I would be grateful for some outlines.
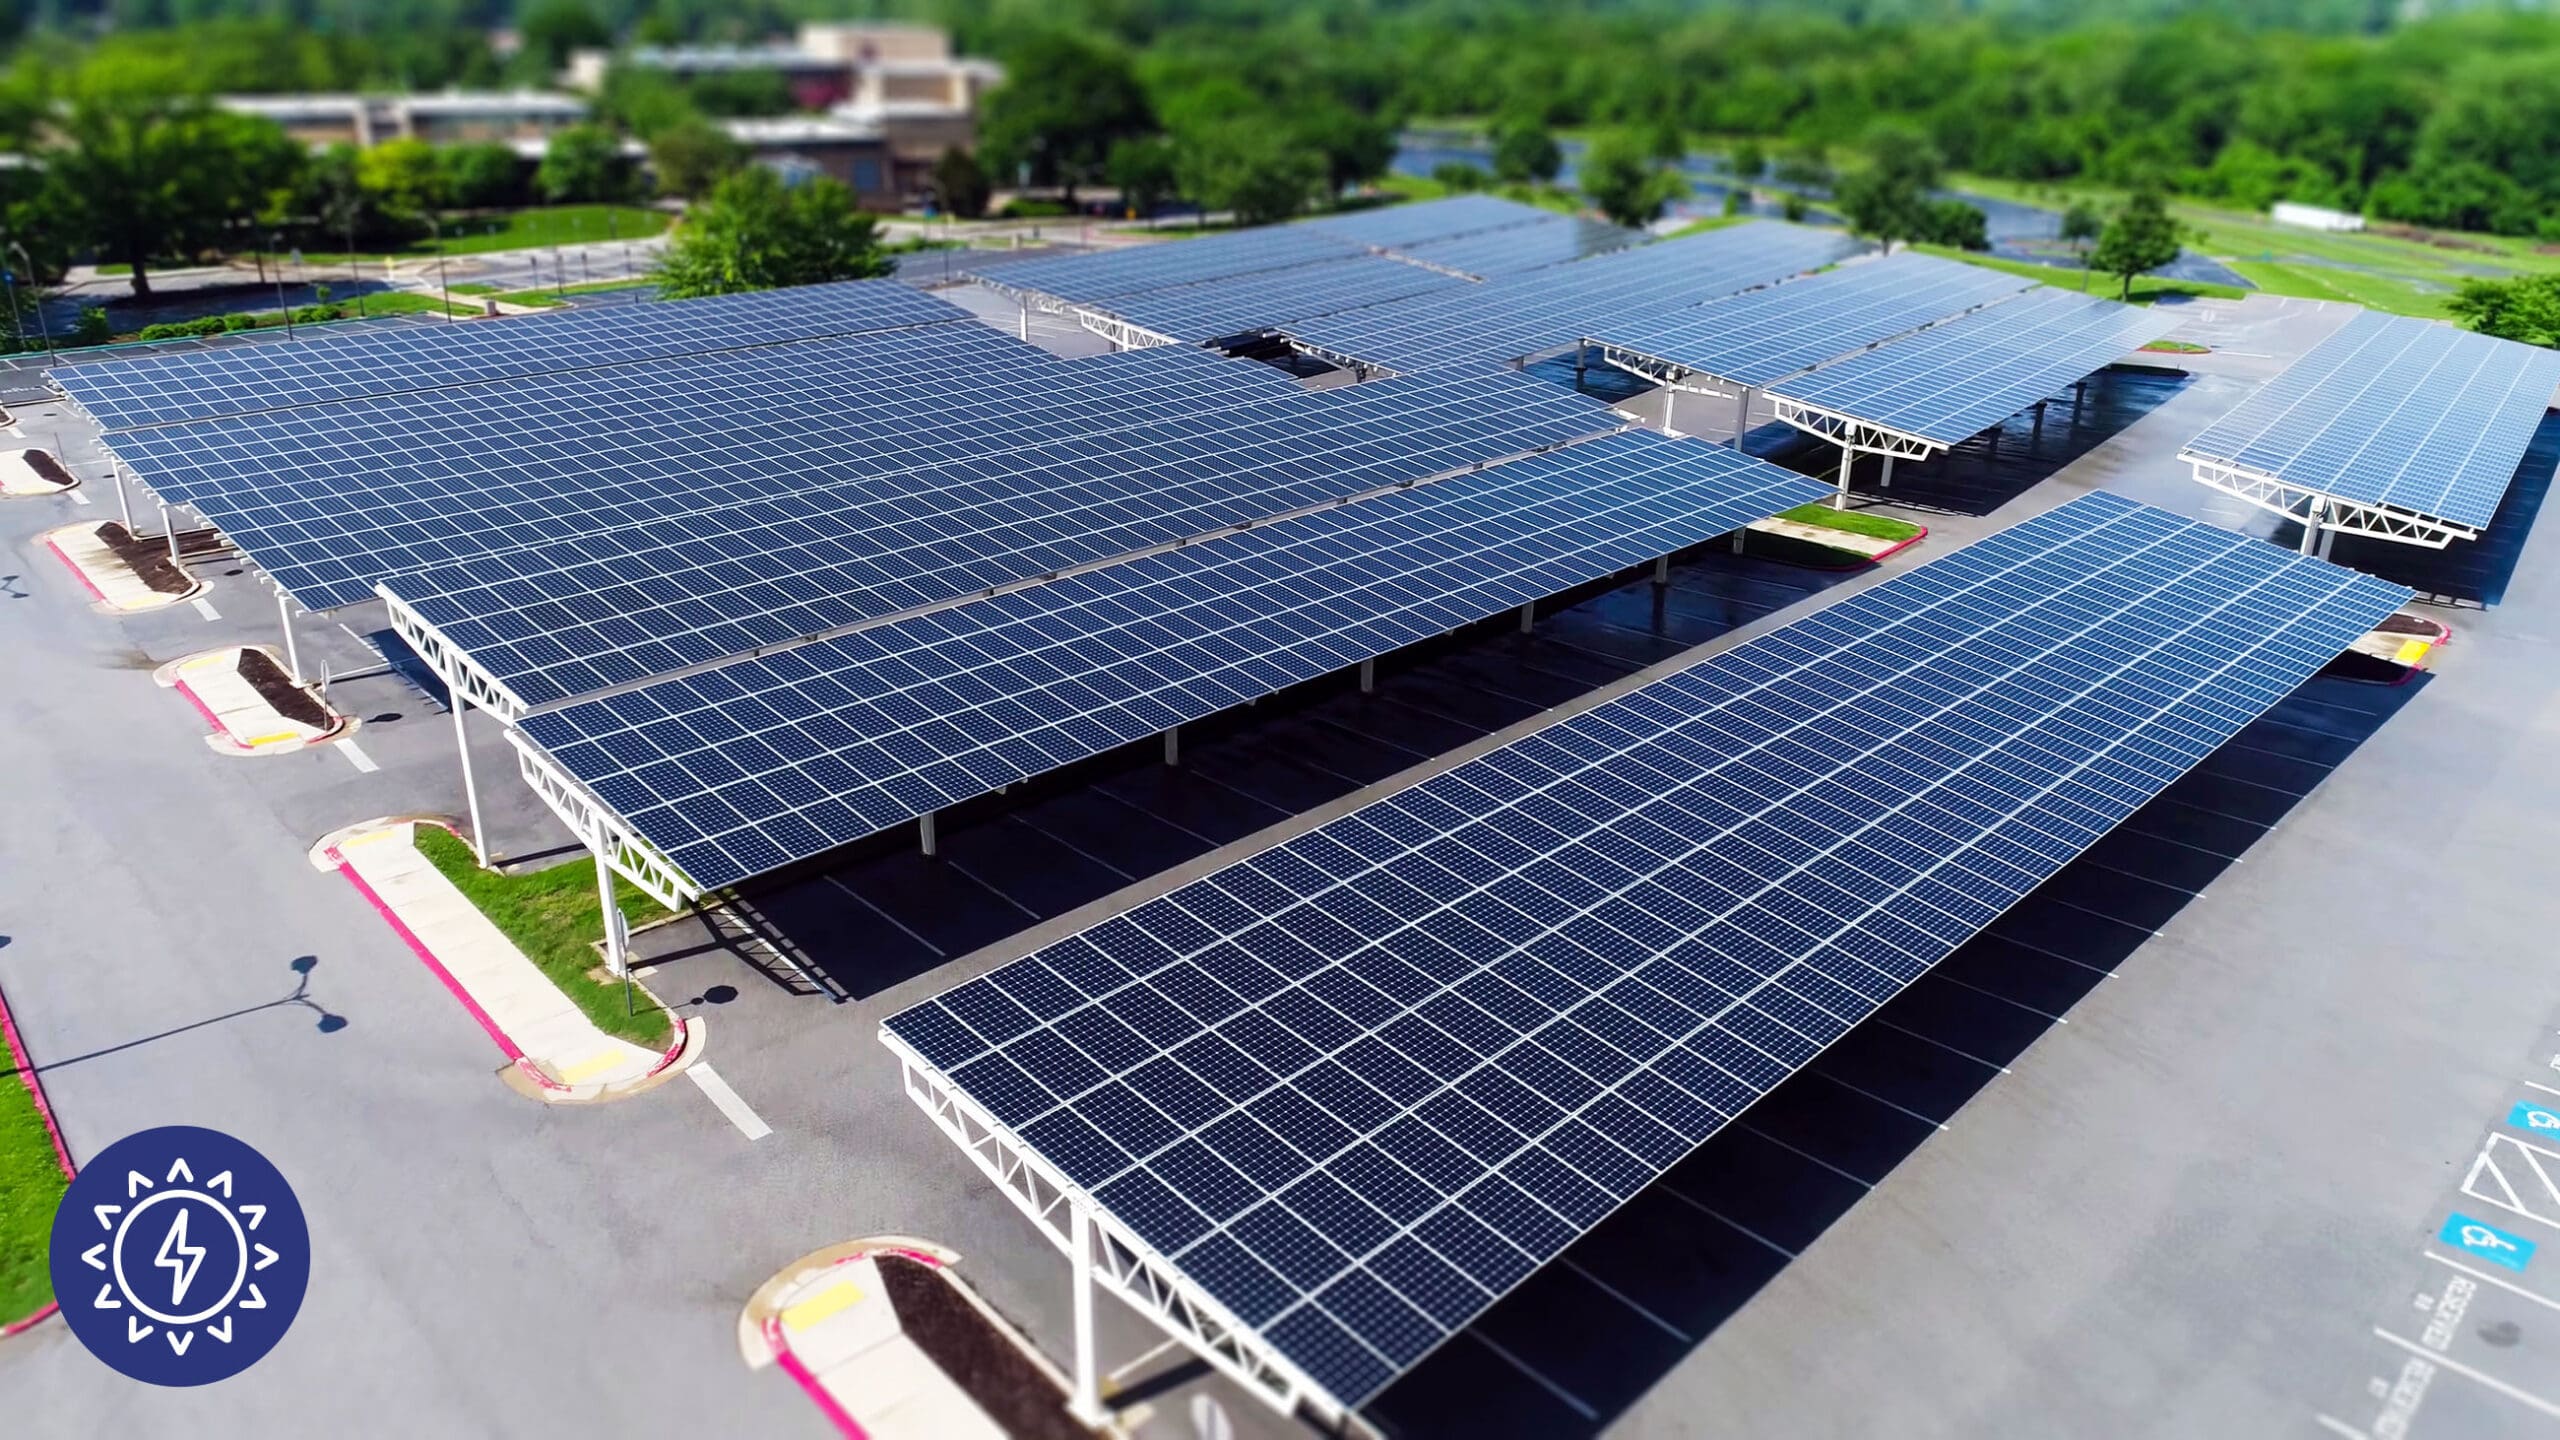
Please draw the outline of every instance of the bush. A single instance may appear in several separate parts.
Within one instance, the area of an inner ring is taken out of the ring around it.
[[[999,212],[999,219],[1029,219],[1066,217],[1075,213],[1068,205],[1058,201],[1016,198],[1008,201]]]
[[[253,327],[258,323],[255,316],[243,313],[225,315],[204,316],[184,321],[157,323],[144,327],[136,337],[145,341],[210,336]]]
[[[70,339],[72,344],[89,345],[110,343],[114,337],[112,323],[102,307],[88,306],[81,310]]]
[[[1465,161],[1446,161],[1436,164],[1431,172],[1431,178],[1451,192],[1466,193],[1484,190],[1491,184],[1493,177],[1483,168]]]

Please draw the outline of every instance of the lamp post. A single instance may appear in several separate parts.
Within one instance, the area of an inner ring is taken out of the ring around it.
[[[39,277],[23,244],[12,239],[9,243],[9,250],[15,254],[30,276],[30,283],[36,292],[35,307],[48,359],[52,358],[54,349],[49,330],[49,322],[43,310],[43,296]],[[13,325],[14,321],[14,287],[12,287]]]
[[[430,210],[427,217],[437,254],[437,264],[440,298],[444,316],[450,324],[453,320],[449,287],[446,279],[445,252],[442,245],[440,219]]]
[[[291,309],[285,293],[283,262],[279,254],[274,271],[274,281],[280,309],[287,329],[289,341],[294,338],[294,323]],[[282,238],[280,232],[270,232],[270,253],[281,251]]]

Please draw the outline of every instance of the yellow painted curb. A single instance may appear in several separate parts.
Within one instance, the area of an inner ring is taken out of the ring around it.
[[[782,1309],[779,1319],[786,1329],[797,1331],[806,1330],[859,1302],[864,1297],[861,1289],[849,1281],[839,1280],[809,1299]]]

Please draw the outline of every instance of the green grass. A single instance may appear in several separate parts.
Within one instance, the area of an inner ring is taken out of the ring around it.
[[[1696,219],[1662,238],[1675,239],[1722,229],[1756,217],[1745,215],[1721,215]]]
[[[1889,517],[1858,510],[1835,510],[1826,502],[1817,501],[1783,512],[1776,518],[1894,542],[1907,541],[1923,533],[1924,527]]]
[[[2068,289],[2079,289],[2084,272],[1937,245],[1921,244],[1908,247],[1920,252],[1996,270]],[[2129,297],[2135,303],[2146,304],[2170,297],[2240,299],[2251,293],[2242,287],[2153,276],[2136,276]],[[2120,282],[2111,275],[2089,274],[2088,293],[2119,298]]]
[[[438,254],[463,255],[495,251],[640,239],[663,232],[674,218],[665,212],[645,207],[584,204],[527,208],[494,216],[459,218],[446,222],[446,232],[440,244],[432,236],[389,251],[368,251],[353,255],[305,251],[304,264],[319,266],[381,260],[386,255],[414,258]]]
[[[484,288],[475,294],[506,304],[543,307],[556,305],[563,295],[593,294],[632,290],[655,290],[655,282],[647,280],[619,279],[615,280],[576,283],[557,288],[546,287],[514,291],[494,291]],[[475,307],[468,313],[479,313]]]
[[[50,1299],[48,1246],[51,1223],[67,1183],[62,1174],[47,1131],[23,1078],[13,1072],[0,1079],[0,1326],[26,1318]]]
[[[451,313],[461,315],[477,314],[477,307],[456,303],[449,307],[433,295],[401,291],[387,291],[333,299],[332,303],[346,307],[351,318],[365,318],[388,315],[419,313]],[[261,325],[277,323],[276,317],[271,314],[261,318]]]
[[[129,277],[133,271],[129,262],[105,262],[95,266],[96,273],[103,277]]]
[[[1541,187],[1495,183],[1480,192],[1569,215],[1581,214],[1585,208],[1574,193],[1553,186]],[[1377,191],[1410,201],[1442,199],[1461,193],[1430,177],[1397,174],[1383,177],[1374,184]]]
[[[2140,348],[2145,351],[2180,354],[2201,354],[2210,353],[2210,347],[2187,341],[2171,339],[2154,340]]]
[[[605,1032],[651,1048],[663,1047],[670,1038],[671,1018],[636,988],[632,992],[638,1013],[626,1016],[622,983],[601,979],[603,962],[596,946],[604,936],[592,860],[583,859],[527,874],[511,875],[481,869],[463,841],[439,827],[421,824],[415,828],[417,848]],[[615,882],[617,902],[628,922],[638,924],[664,915],[653,899],[617,875]]]

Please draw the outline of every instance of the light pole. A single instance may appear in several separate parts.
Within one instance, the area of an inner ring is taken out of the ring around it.
[[[292,311],[285,294],[283,262],[279,254],[274,271],[274,280],[280,308],[288,333],[289,341],[294,338],[294,324]],[[282,239],[280,232],[271,232],[270,241],[271,252],[281,251]]]
[[[48,320],[43,309],[44,300],[39,277],[23,244],[12,239],[9,243],[9,248],[25,267],[30,277],[31,287],[35,288],[35,308],[48,359],[53,357],[53,343],[50,336]],[[12,287],[13,324],[17,323],[14,317],[14,287]]]
[[[438,217],[430,210],[427,217],[437,254],[437,264],[440,298],[444,315],[450,324],[453,320],[449,288],[446,278],[445,253],[441,238],[441,226]]]

